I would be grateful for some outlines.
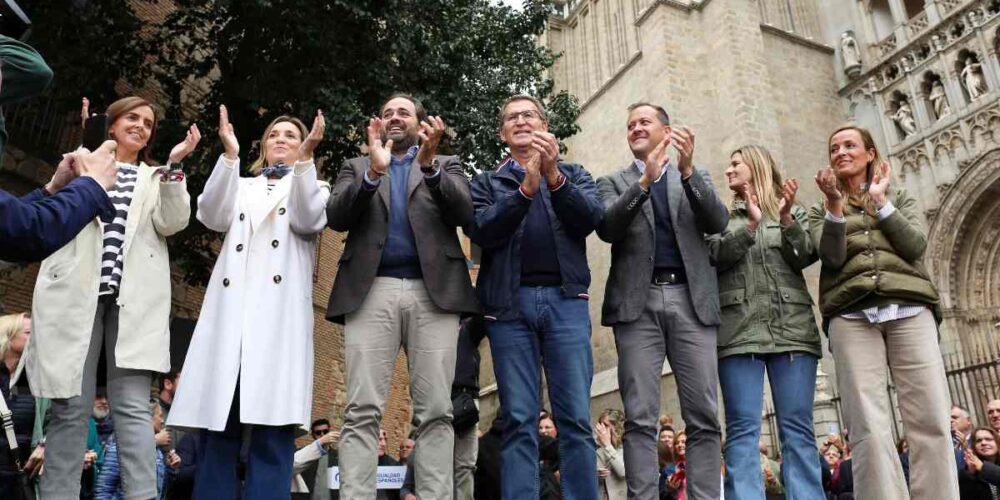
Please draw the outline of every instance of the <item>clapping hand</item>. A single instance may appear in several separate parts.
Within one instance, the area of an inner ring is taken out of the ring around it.
[[[795,222],[791,212],[792,207],[795,203],[795,199],[799,184],[797,179],[791,178],[785,180],[782,186],[781,198],[779,201],[779,217],[782,225],[786,227],[790,226]]]
[[[382,176],[387,172],[391,159],[391,153],[393,140],[389,139],[383,144],[382,140],[383,122],[382,118],[374,117],[370,121],[367,127],[368,146],[370,162],[369,177],[374,180]]]
[[[888,162],[884,162],[875,170],[868,192],[873,202],[878,209],[885,205],[886,201],[886,194],[889,189],[891,168]]]
[[[298,161],[308,161],[312,159],[315,148],[323,138],[325,131],[325,119],[321,110],[318,110],[313,122],[312,127],[308,135],[301,144],[298,151]]]
[[[693,172],[693,160],[695,136],[692,130],[685,126],[680,126],[671,129],[671,135],[672,141],[679,154],[677,166],[682,178],[688,178]]]
[[[558,184],[560,173],[557,167],[557,159],[559,151],[558,142],[554,135],[548,132],[540,131],[532,131],[532,147],[540,159],[540,174],[545,177],[548,186],[552,187]]]
[[[540,154],[533,154],[524,166],[525,172],[525,176],[522,182],[521,187],[525,194],[532,197],[538,191],[541,180],[541,161]]]
[[[219,137],[224,149],[224,154],[229,160],[234,161],[238,158],[239,149],[240,149],[237,138],[232,125],[229,120],[228,111],[225,105],[220,105],[219,132]]]
[[[739,195],[746,203],[749,221],[747,227],[751,233],[755,231],[762,219],[762,214],[756,193],[748,183],[739,187]]]
[[[169,155],[169,159],[170,163],[175,164],[179,163],[194,150],[198,143],[201,139],[201,135],[197,125],[193,124],[189,128],[186,134],[186,137],[172,149]]]
[[[426,121],[422,121],[418,133],[420,140],[420,147],[416,159],[418,166],[425,167],[431,165],[435,156],[437,155],[438,147],[446,129],[444,122],[439,116],[429,116]]]
[[[672,143],[669,134],[658,144],[654,148],[646,158],[643,174],[639,181],[641,186],[644,190],[648,191],[651,185],[661,178],[664,166],[669,158],[668,151],[668,146]]]
[[[963,453],[967,469],[972,470],[970,471],[978,472],[982,470],[983,464],[982,460],[977,457],[971,450],[965,449]]]
[[[611,430],[609,427],[605,425],[598,421],[594,426],[595,432],[595,440],[600,448],[606,447],[612,445]]]

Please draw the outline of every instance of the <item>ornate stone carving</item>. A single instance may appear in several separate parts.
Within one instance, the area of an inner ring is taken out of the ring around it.
[[[917,127],[912,110],[908,102],[903,100],[898,103],[896,111],[891,116],[892,120],[897,124],[902,131],[904,139],[909,137],[916,133]]]
[[[975,61],[971,56],[965,59],[965,64],[961,72],[961,76],[962,82],[966,89],[971,100],[975,100],[985,94],[988,90],[984,74],[983,75],[981,64]]]
[[[931,91],[928,98],[931,103],[936,118],[939,119],[951,112],[946,93],[943,85],[940,80],[935,80],[931,87]]]
[[[852,32],[849,31],[842,34],[840,45],[841,49],[841,55],[844,65],[845,74],[852,79],[856,78],[860,73],[862,64],[860,52],[857,41],[854,37]]]

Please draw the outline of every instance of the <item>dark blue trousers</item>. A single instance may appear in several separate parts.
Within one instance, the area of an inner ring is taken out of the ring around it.
[[[294,448],[294,426],[269,426],[255,425],[251,426],[250,438],[243,457],[242,425],[239,420],[239,388],[238,385],[224,431],[206,431],[201,434],[201,455],[195,475],[194,500],[242,499],[247,500],[277,500],[290,498]],[[239,472],[242,457],[245,468],[245,476],[242,482]]]

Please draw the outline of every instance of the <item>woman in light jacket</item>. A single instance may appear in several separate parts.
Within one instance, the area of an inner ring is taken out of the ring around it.
[[[324,134],[325,121],[318,111],[309,136],[302,121],[285,115],[273,120],[262,135],[260,157],[248,168],[253,177],[240,177],[238,142],[224,106],[220,108],[219,134],[224,150],[198,199],[197,218],[211,230],[227,233],[212,274],[168,420],[170,426],[207,429],[203,442],[204,459],[199,461],[195,479],[195,498],[236,498],[240,487],[236,469],[241,447],[241,424],[252,426],[243,499],[288,499],[294,449],[294,427],[310,422],[313,379],[313,273],[317,236],[327,224],[325,208],[329,195],[329,184],[318,181],[312,153]]]
[[[815,180],[825,198],[811,209],[809,217],[812,236],[822,263],[820,282],[820,307],[837,367],[837,380],[846,423],[851,432],[852,463],[855,491],[864,498],[929,500],[958,497],[957,474],[943,473],[955,467],[949,420],[950,399],[938,339],[938,293],[921,263],[928,241],[916,200],[903,189],[890,186],[890,165],[883,160],[868,130],[849,124],[834,131],[828,139],[830,166],[819,171]],[[911,485],[908,493],[891,430],[894,412],[886,388],[890,371],[898,392],[898,405],[911,451]]]
[[[817,450],[813,436],[813,398],[818,360],[821,356],[821,343],[811,300],[802,271],[817,259],[809,234],[806,211],[794,203],[799,183],[794,178],[784,181],[770,153],[763,146],[747,145],[733,152],[725,173],[734,197],[727,230],[708,239],[712,260],[718,271],[722,320],[718,335],[720,384],[725,404],[727,436],[725,444],[725,498],[763,500],[765,496],[758,445],[761,431],[762,398],[765,372],[769,380],[777,413],[783,460],[781,481],[790,500],[823,498],[821,471],[817,466]]]
[[[626,500],[627,494],[626,474],[622,449],[622,440],[624,421],[624,415],[620,410],[606,409],[602,413],[595,425],[595,441],[598,447],[596,451],[597,458],[598,484],[599,497],[605,500]]]
[[[201,136],[196,126],[191,126],[185,139],[171,150],[166,168],[150,166],[149,152],[157,131],[157,114],[152,104],[139,96],[122,98],[108,106],[109,138],[117,143],[118,180],[108,194],[115,208],[114,220],[94,220],[71,241],[42,262],[34,289],[32,314],[34,333],[27,349],[26,370],[34,396],[51,398],[51,419],[46,437],[45,470],[40,483],[41,498],[79,497],[81,464],[96,387],[97,372],[102,346],[106,356],[108,394],[122,460],[124,481],[129,498],[151,498],[156,496],[156,478],[153,461],[154,447],[149,400],[153,372],[166,372],[170,368],[168,323],[171,305],[171,280],[166,238],[187,227],[190,214],[190,200],[179,162],[193,151]]]

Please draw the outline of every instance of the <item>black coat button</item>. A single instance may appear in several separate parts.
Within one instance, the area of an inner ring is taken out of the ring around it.
[[[236,251],[239,252],[240,252],[243,250],[244,246],[243,244],[238,244],[236,247]]]
[[[271,243],[273,248],[277,248],[279,245],[279,241],[275,239]]]
[[[275,275],[273,278],[274,283],[278,284],[282,281],[282,277],[279,275]]]
[[[223,282],[223,286],[226,287],[228,287],[230,283],[230,281],[228,278],[224,278]]]
[[[286,213],[286,209],[283,207],[281,208],[279,208],[278,213],[279,215],[283,215]]]
[[[242,221],[245,219],[245,214],[241,213],[239,216],[239,220]]]

